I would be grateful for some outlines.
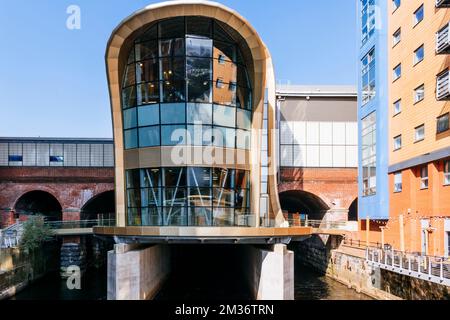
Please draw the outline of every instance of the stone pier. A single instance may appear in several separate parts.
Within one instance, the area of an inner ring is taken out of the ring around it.
[[[113,250],[108,252],[108,271],[107,294],[108,300],[146,300],[151,299],[157,294],[164,283],[170,272],[170,248],[166,245],[141,246],[137,245],[116,244]]]

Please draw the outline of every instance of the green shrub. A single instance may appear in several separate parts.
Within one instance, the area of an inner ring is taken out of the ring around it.
[[[45,242],[51,240],[53,235],[53,231],[46,225],[43,216],[32,216],[23,224],[23,232],[20,244],[21,248],[28,252],[30,252],[39,247]]]

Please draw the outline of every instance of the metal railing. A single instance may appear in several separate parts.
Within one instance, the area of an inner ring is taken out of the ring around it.
[[[22,233],[22,229],[23,227],[21,222],[17,221],[16,222],[16,223],[4,229],[0,230],[0,248],[11,248],[19,246],[21,238]]]
[[[79,229],[92,228],[96,226],[115,226],[115,219],[96,219],[92,220],[87,220],[65,221],[53,221],[45,222],[45,225],[52,229]]]
[[[448,258],[442,257],[423,255],[418,253],[407,253],[395,250],[385,250],[377,248],[366,248],[366,260],[371,264],[387,270],[411,276],[417,278],[449,286],[450,284],[450,261]]]
[[[436,33],[436,52],[439,53],[447,52],[450,46],[450,39],[449,24],[447,24],[447,25]]]
[[[435,5],[437,8],[444,7],[449,7],[450,5],[450,1],[448,0],[436,0]]]
[[[444,72],[437,76],[437,81],[436,98],[439,100],[445,99],[450,97],[450,74],[448,70]]]
[[[306,218],[302,218],[299,216],[292,218],[285,218],[285,222],[279,227],[310,227],[315,229],[324,230],[339,230],[348,231],[348,221],[331,221],[317,220],[313,220]],[[276,224],[274,219],[261,218],[260,227],[274,227]]]

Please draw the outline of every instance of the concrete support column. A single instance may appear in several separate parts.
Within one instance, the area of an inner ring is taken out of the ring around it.
[[[170,272],[170,248],[166,245],[156,245],[148,247],[144,247],[136,245],[116,244],[113,250],[108,252],[108,271],[107,294],[108,300],[145,300],[152,299],[159,291],[168,276]]]
[[[248,247],[246,258],[248,259],[248,273],[247,275],[250,288],[253,292],[254,296],[257,300],[294,300],[294,252],[287,250],[287,245],[281,244],[274,244],[273,250],[269,250],[252,246]]]

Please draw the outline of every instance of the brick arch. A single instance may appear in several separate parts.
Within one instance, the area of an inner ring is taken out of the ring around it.
[[[56,188],[55,189],[48,186],[29,186],[28,188],[22,189],[20,194],[13,199],[11,199],[12,201],[10,204],[9,209],[10,207],[14,211],[17,205],[17,204],[22,197],[31,192],[38,191],[45,192],[49,194],[55,198],[58,202],[63,210],[64,207],[60,197],[60,194]]]
[[[83,198],[79,208],[80,210],[84,207],[91,201],[104,193],[112,191],[112,192],[116,191],[109,185],[99,185],[98,187],[92,190],[92,196],[88,198]]]
[[[315,196],[320,199],[330,208],[334,206],[331,199],[330,200],[329,195],[323,192],[320,187],[316,186],[307,186],[305,189],[305,186],[296,182],[291,182],[289,183],[283,183],[278,186],[279,195],[290,191],[296,191],[309,193]]]

